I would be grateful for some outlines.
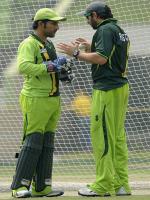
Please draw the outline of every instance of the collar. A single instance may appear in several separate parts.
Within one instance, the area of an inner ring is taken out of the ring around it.
[[[30,35],[36,39],[37,40],[44,45],[47,43],[45,42],[38,37],[33,31]]]
[[[104,20],[100,23],[97,25],[97,28],[105,24],[110,23],[111,23],[111,22],[116,24],[117,22],[118,21],[114,18],[109,18],[105,20]]]

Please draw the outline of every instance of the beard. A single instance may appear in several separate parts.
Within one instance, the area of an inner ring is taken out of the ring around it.
[[[95,26],[96,25],[91,25],[94,30],[98,29],[97,28],[97,25]]]
[[[93,21],[91,21],[91,24],[90,24],[93,29],[96,30],[97,28],[97,22]]]
[[[52,31],[54,32],[47,32],[45,33],[46,37],[50,37],[51,38],[55,37],[55,35],[57,31]]]

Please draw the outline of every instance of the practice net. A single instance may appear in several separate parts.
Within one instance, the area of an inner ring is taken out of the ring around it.
[[[91,40],[94,32],[83,17],[75,14],[83,10],[90,1],[86,0],[63,1],[47,0],[6,0],[0,2],[0,96],[0,191],[9,189],[16,164],[15,153],[19,151],[21,143],[22,133],[22,117],[18,100],[19,93],[22,87],[23,79],[21,75],[18,75],[16,68],[16,54],[19,43],[28,36],[32,29],[32,18],[37,10],[42,7],[57,8],[60,13],[65,15],[69,19],[65,22],[60,23],[60,29],[52,41],[56,44],[60,42],[69,42],[78,37],[83,37]],[[130,84],[130,96],[129,105],[126,122],[126,128],[129,151],[129,174],[132,187],[137,187],[150,188],[150,69],[150,20],[149,16],[150,10],[150,0],[108,0],[104,1],[110,5],[115,18],[119,19],[119,24],[123,27],[130,37],[131,43],[128,73]],[[95,178],[95,168],[90,139],[89,126],[90,126],[89,113],[90,98],[92,89],[90,66],[84,62],[77,62],[73,70],[75,76],[74,81],[70,84],[61,84],[60,88],[62,100],[62,114],[56,135],[53,174],[53,182],[54,186],[58,184],[63,187],[70,188],[77,188],[82,185],[92,182]]]

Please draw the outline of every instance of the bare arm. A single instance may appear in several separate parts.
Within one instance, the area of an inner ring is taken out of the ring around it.
[[[89,53],[85,52],[81,52],[80,50],[78,57],[79,60],[81,60],[95,64],[99,64],[102,65],[106,63],[107,62],[107,58],[104,57],[94,52]],[[73,56],[73,54],[75,50],[76,48],[77,50],[77,45],[73,44],[74,43],[69,44],[63,43],[61,43],[57,45],[57,48],[62,52],[70,56]]]
[[[80,52],[78,56],[78,59],[81,60],[94,64],[98,64],[103,65],[107,62],[107,59],[104,57],[96,53],[88,53]]]

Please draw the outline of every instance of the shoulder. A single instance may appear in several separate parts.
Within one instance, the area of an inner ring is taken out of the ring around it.
[[[35,39],[31,36],[30,36],[26,38],[19,44],[31,44],[29,43],[34,44],[35,43]]]
[[[113,29],[113,25],[109,24],[111,23],[106,23],[108,24],[105,24],[101,26],[98,27],[94,35],[95,39],[97,37],[104,37],[109,34],[110,35],[114,32]]]
[[[105,24],[97,28],[99,29],[96,30],[101,31],[108,31],[115,30],[117,26],[115,25],[117,24],[112,23],[109,23]]]
[[[120,28],[120,26],[115,23],[111,22],[109,23],[107,23],[99,27],[98,28],[96,34],[97,35],[103,35],[104,38],[106,36],[107,38],[109,34],[110,37],[113,37],[120,32],[120,30],[124,31]]]
[[[104,25],[103,28],[104,32],[106,30],[107,31],[108,30],[112,32],[113,33],[117,33],[121,31],[121,32],[125,32],[124,31],[117,23],[111,22],[109,23]]]
[[[37,43],[35,39],[32,37],[30,36],[28,37],[21,42],[19,46],[19,50],[21,48],[33,48],[33,49],[37,47]]]

